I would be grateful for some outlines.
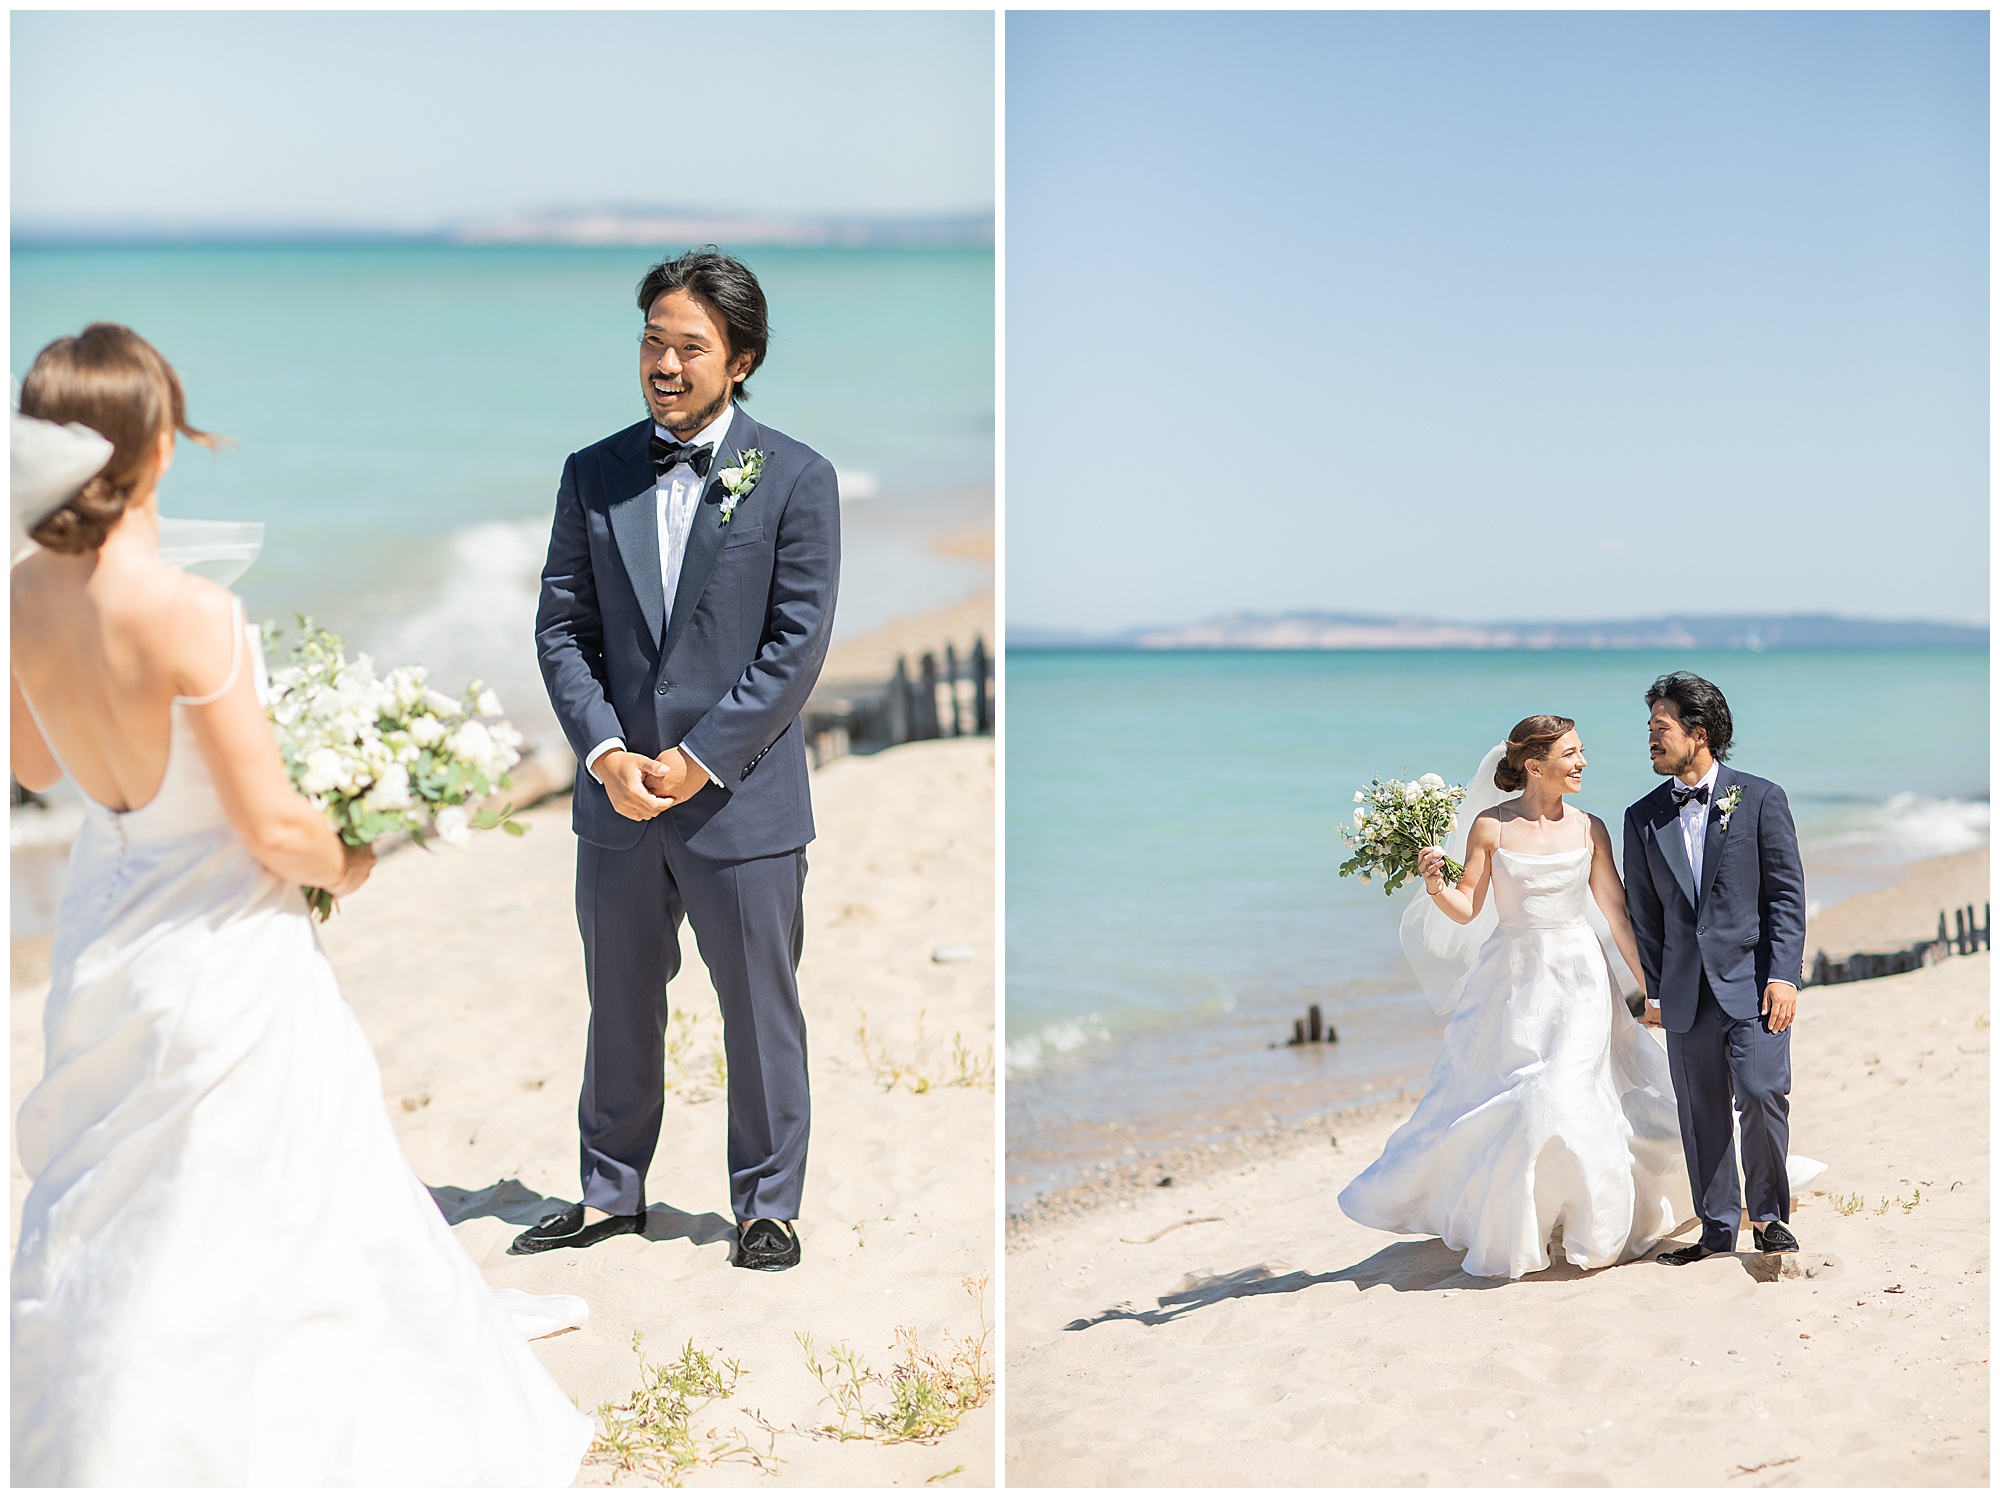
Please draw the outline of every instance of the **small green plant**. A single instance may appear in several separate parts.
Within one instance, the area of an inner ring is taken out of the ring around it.
[[[639,1361],[640,1385],[623,1403],[607,1402],[598,1411],[601,1433],[592,1443],[590,1458],[611,1463],[620,1471],[647,1475],[668,1486],[680,1486],[688,1471],[726,1461],[744,1461],[767,1471],[775,1469],[774,1439],[760,1452],[737,1427],[722,1435],[713,1427],[698,1432],[695,1421],[710,1404],[731,1396],[744,1371],[739,1363],[697,1349],[690,1338],[672,1364],[648,1364],[643,1352],[643,1334],[635,1331],[632,1348]]]
[[[723,1094],[727,1087],[727,1056],[719,1043],[710,1040],[705,1053],[696,1054],[697,1033],[692,1015],[684,1008],[673,1013],[664,1038],[666,1083],[688,1103],[700,1103]]]
[[[835,1342],[822,1355],[810,1335],[796,1334],[810,1370],[824,1391],[823,1402],[833,1404],[837,1419],[812,1428],[813,1433],[838,1440],[879,1439],[886,1444],[932,1441],[956,1428],[965,1412],[985,1404],[993,1392],[994,1376],[990,1347],[992,1331],[986,1303],[987,1276],[966,1276],[963,1286],[977,1301],[979,1327],[976,1337],[948,1337],[941,1352],[923,1348],[913,1328],[899,1327],[894,1340],[898,1361],[886,1379],[870,1370],[851,1347]],[[870,1410],[866,1391],[870,1384],[886,1388],[888,1407]]]
[[[795,1333],[804,1354],[808,1368],[824,1391],[823,1402],[834,1405],[836,1420],[813,1427],[813,1433],[844,1441],[868,1438],[870,1433],[863,1386],[876,1376],[860,1362],[859,1354],[844,1343],[830,1344],[822,1358],[813,1338],[808,1333]]]
[[[1846,1194],[1833,1194],[1830,1199],[1832,1204],[1842,1216],[1852,1216],[1866,1205],[1861,1193]]]
[[[951,1059],[947,1062],[935,1054],[935,1045],[925,1028],[926,1011],[918,1011],[915,1046],[907,1060],[893,1053],[887,1043],[869,1032],[867,1011],[862,1011],[856,1037],[866,1065],[886,1092],[901,1086],[914,1093],[924,1094],[942,1086],[994,1088],[993,1052],[990,1045],[978,1051],[956,1031],[951,1038]]]
[[[1913,1186],[1910,1198],[1905,1200],[1898,1196],[1897,1203],[1906,1215],[1914,1211],[1917,1206],[1921,1205],[1923,1200],[1920,1186]]]

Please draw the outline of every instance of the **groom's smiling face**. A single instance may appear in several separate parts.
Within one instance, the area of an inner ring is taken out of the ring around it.
[[[737,384],[747,377],[754,361],[748,352],[732,355],[723,319],[709,306],[685,290],[663,293],[652,305],[640,340],[642,391],[653,420],[682,440],[691,439],[720,414]]]

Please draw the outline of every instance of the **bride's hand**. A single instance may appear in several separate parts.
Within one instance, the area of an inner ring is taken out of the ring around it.
[[[1443,848],[1432,846],[1420,850],[1417,861],[1417,871],[1429,890],[1432,878],[1441,876],[1445,858]]]
[[[350,895],[359,889],[371,874],[376,862],[376,855],[371,847],[356,847],[342,843],[344,862],[339,880],[328,887],[330,893],[338,898]]]

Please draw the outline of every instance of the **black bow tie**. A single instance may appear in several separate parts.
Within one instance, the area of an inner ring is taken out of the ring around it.
[[[689,445],[663,439],[656,431],[649,438],[649,452],[656,474],[664,474],[676,465],[684,462],[693,467],[698,476],[706,477],[713,457],[713,444]]]
[[[1710,788],[1706,785],[1687,786],[1679,783],[1670,786],[1670,792],[1676,808],[1684,808],[1690,800],[1706,804],[1710,797]]]

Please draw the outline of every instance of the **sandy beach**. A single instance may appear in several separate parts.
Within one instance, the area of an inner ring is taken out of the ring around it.
[[[1396,1238],[1346,1220],[1334,1199],[1411,1110],[1410,1096],[1331,1116],[1314,1125],[1146,1161],[1037,1203],[1010,1223],[1008,1251],[1008,1480],[1010,1485],[1707,1486],[1985,1485],[1988,1481],[1989,957],[1982,952],[1907,975],[1805,991],[1794,1049],[1793,1149],[1830,1167],[1801,1194],[1793,1225],[1806,1251],[1780,1261],[1746,1253],[1677,1269],[1645,1261],[1589,1273],[1565,1265],[1513,1282],[1469,1278],[1437,1238]],[[1900,946],[1934,933],[1939,906],[1986,899],[1986,853],[1916,865],[1900,885],[1818,912],[1809,941],[1835,954]]]
[[[685,968],[672,985],[668,1117],[650,1183],[645,1237],[624,1236],[576,1253],[510,1258],[511,1238],[577,1185],[575,1111],[586,1014],[581,948],[573,918],[574,840],[565,799],[526,812],[528,835],[477,838],[467,853],[434,855],[404,847],[383,858],[370,884],[322,932],[342,985],[378,1052],[386,1100],[414,1167],[493,1286],[578,1294],[590,1303],[584,1327],[533,1344],[565,1391],[587,1410],[628,1396],[640,1380],[634,1333],[651,1363],[671,1362],[688,1341],[742,1365],[731,1394],[699,1410],[690,1427],[704,1451],[740,1444],[757,1454],[694,1467],[689,1484],[988,1485],[994,1468],[993,1404],[927,1443],[835,1439],[813,1432],[840,1416],[807,1364],[798,1336],[850,1350],[880,1379],[864,1382],[849,1430],[888,1409],[900,1327],[939,1360],[977,1343],[983,1327],[979,1286],[994,1258],[993,742],[989,738],[915,744],[831,763],[814,776],[819,839],[811,847],[802,989],[811,1046],[815,1114],[802,1236],[805,1261],[795,1271],[761,1275],[735,1269],[724,1157],[725,1110],[712,1057],[720,1056],[716,1001],[687,935]],[[11,1076],[16,1103],[39,1074],[47,940],[16,945]],[[579,1482],[639,1481],[604,1459],[586,1465]],[[12,1226],[27,1188],[12,1161]],[[995,1288],[984,1286],[984,1317],[998,1322]]]

